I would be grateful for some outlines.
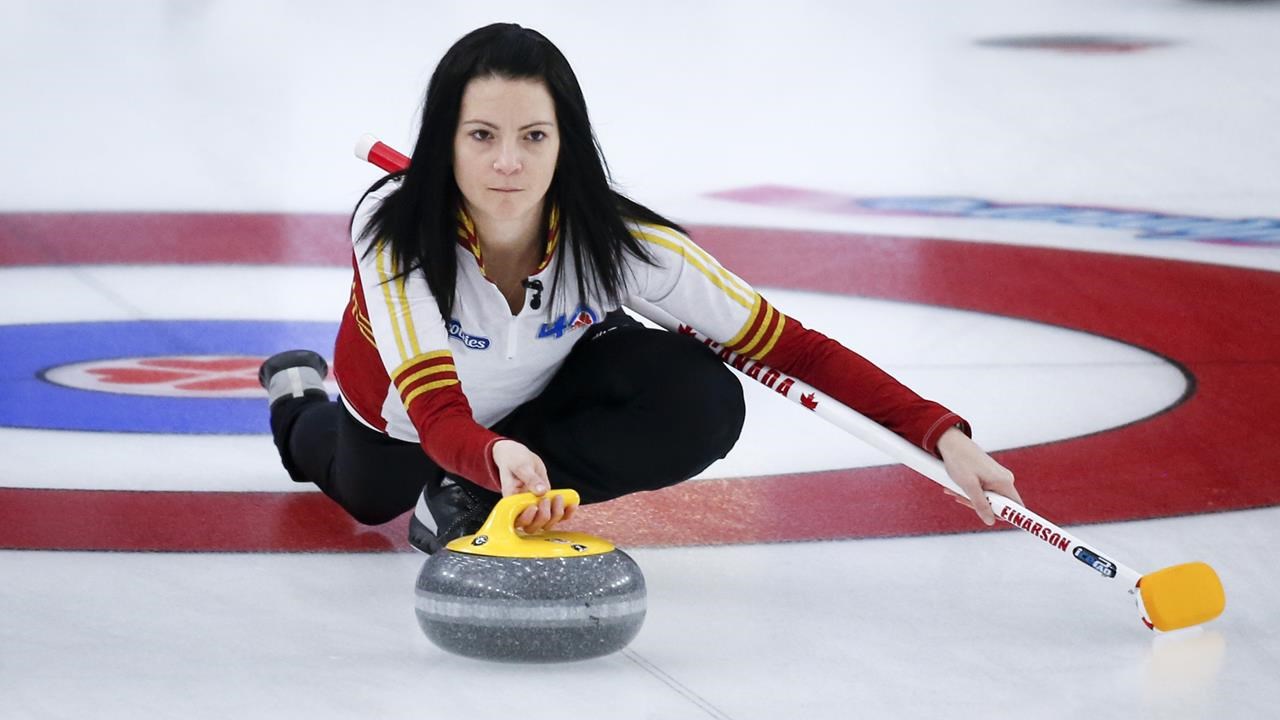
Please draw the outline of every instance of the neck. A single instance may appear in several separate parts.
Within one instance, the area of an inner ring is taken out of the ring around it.
[[[476,214],[470,207],[466,208],[473,220],[487,275],[494,281],[523,279],[532,273],[542,259],[544,250],[546,229],[543,225],[541,205],[522,217],[509,219],[498,219],[482,214]]]

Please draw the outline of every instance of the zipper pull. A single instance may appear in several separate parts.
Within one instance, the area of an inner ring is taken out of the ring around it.
[[[521,285],[527,290],[532,290],[534,294],[530,301],[529,305],[532,310],[538,310],[541,306],[541,297],[543,290],[543,284],[541,280],[535,279],[531,280],[527,278],[521,281]]]

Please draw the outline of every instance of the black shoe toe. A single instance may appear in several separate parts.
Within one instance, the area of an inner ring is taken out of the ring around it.
[[[265,360],[260,367],[258,375],[261,386],[267,388],[272,377],[280,371],[294,367],[309,367],[317,371],[322,379],[327,377],[328,369],[327,363],[322,356],[313,351],[301,349],[276,353]]]
[[[415,516],[410,519],[409,541],[412,546],[425,553],[432,554],[456,538],[476,533],[486,520],[498,498],[497,494],[485,492],[465,481],[458,481],[452,485],[431,487],[426,492],[426,505],[436,526],[434,533]]]

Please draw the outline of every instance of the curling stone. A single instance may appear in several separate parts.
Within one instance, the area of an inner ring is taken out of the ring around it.
[[[524,509],[538,500],[533,494],[523,493],[501,499],[477,534],[457,538],[425,561],[416,583],[416,616],[423,633],[437,646],[455,654],[500,662],[557,662],[583,660],[612,653],[625,647],[640,631],[646,612],[646,590],[643,575],[634,560],[605,540],[581,533],[554,531],[526,535],[514,529],[515,520]],[[552,490],[548,495],[563,495],[567,504],[580,501],[574,490]]]

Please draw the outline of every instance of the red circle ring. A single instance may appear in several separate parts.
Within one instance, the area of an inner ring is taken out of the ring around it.
[[[1280,414],[1274,411],[1280,386],[1280,328],[1272,314],[1280,304],[1280,275],[1269,272],[1150,258],[946,240],[790,230],[698,227],[695,238],[727,266],[758,285],[864,296],[957,308],[1063,326],[1143,347],[1176,363],[1193,379],[1194,389],[1182,403],[1145,420],[1090,435],[997,453],[997,457],[1017,473],[1021,492],[1032,508],[1062,524],[1129,520],[1267,506],[1280,503]],[[689,483],[588,508],[573,526],[633,546],[767,542],[909,535],[982,529],[970,512],[961,511],[929,482],[897,465]],[[406,518],[378,527],[361,527],[319,493],[97,491],[0,488],[0,548],[151,551],[403,551]],[[346,266],[350,259],[341,216],[323,215],[233,214],[27,214],[0,214],[0,266],[104,263],[269,264]]]

